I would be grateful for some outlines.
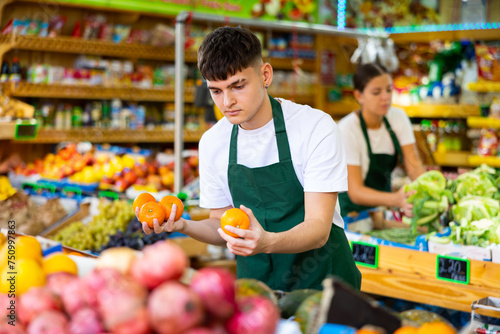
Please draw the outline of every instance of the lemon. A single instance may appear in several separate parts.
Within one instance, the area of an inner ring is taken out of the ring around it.
[[[41,245],[37,239],[33,237],[29,236],[16,236],[14,245],[11,241],[11,247],[9,250],[9,242],[6,242],[2,247],[0,251],[0,268],[2,268],[6,265],[8,260],[12,261],[20,259],[32,259],[38,261],[40,264],[42,260],[42,250]]]
[[[16,295],[20,295],[27,291],[32,287],[44,286],[46,282],[46,277],[39,262],[33,259],[20,259],[15,261],[15,265],[11,266],[12,265],[5,266],[2,270],[0,276],[0,292],[7,294],[8,293],[15,293]]]
[[[44,258],[42,266],[44,271],[45,275],[47,275],[58,272],[66,272],[71,274],[78,275],[78,269],[76,264],[73,259],[66,255],[61,253],[54,253]]]

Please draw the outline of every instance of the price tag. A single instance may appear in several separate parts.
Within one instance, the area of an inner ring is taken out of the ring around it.
[[[68,186],[63,188],[63,194],[67,197],[71,197],[76,196],[74,195],[81,196],[82,194],[82,189],[78,187],[74,186]]]
[[[354,259],[356,264],[367,267],[374,268],[378,268],[379,247],[376,245],[358,241],[351,241],[351,247]]]
[[[26,182],[22,184],[21,188],[26,191],[28,191],[33,190],[31,191],[36,192],[37,188],[37,184],[33,183],[30,183]]]
[[[37,137],[38,129],[38,124],[36,120],[35,119],[32,119],[28,120],[18,120],[16,124],[14,139],[17,140],[33,139]]]
[[[437,265],[436,274],[437,279],[439,279],[462,284],[469,284],[470,272],[470,263],[468,259],[464,259],[455,257],[441,255],[437,255],[437,259],[436,264]]]
[[[99,197],[102,198],[104,197],[105,198],[113,200],[118,200],[119,198],[119,197],[118,193],[110,191],[100,191],[99,193]]]
[[[56,190],[55,186],[50,184],[39,184],[37,188],[37,192],[41,194],[45,194],[54,195]]]

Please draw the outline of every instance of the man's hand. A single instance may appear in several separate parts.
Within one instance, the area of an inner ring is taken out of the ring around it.
[[[143,230],[145,234],[149,235],[154,232],[158,234],[163,232],[167,232],[182,231],[185,227],[186,223],[182,217],[178,221],[174,221],[177,210],[177,205],[173,203],[171,213],[167,221],[160,223],[156,218],[153,220],[154,228],[150,228],[146,222],[141,222],[142,224]],[[139,221],[140,221],[138,216],[139,212],[139,208],[136,208],[135,214]]]
[[[219,227],[218,232],[223,239],[227,242],[226,246],[233,254],[243,256],[248,256],[266,252],[269,246],[269,237],[270,233],[265,231],[255,217],[251,209],[247,208],[243,205],[240,205],[240,209],[247,213],[250,219],[250,226],[248,230],[241,229],[228,225],[224,226],[226,230],[238,235],[240,238],[233,237],[227,234]]]
[[[407,202],[407,198],[411,195],[415,193],[417,191],[413,191],[405,192],[404,190],[405,186],[401,187],[397,193],[399,200],[400,204],[398,206],[404,213],[405,216],[409,217],[413,217],[413,211],[412,213],[413,208],[413,204]]]

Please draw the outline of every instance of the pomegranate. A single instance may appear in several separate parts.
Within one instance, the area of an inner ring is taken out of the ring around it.
[[[52,293],[58,297],[61,297],[62,292],[68,283],[78,278],[77,276],[66,272],[56,272],[58,273],[54,273],[47,276],[47,282],[46,286]]]
[[[22,325],[18,324],[17,324],[14,326],[10,325],[6,322],[1,322],[0,325],[0,334],[24,334],[26,333],[23,328]]]
[[[112,284],[100,290],[97,298],[100,315],[103,321],[105,328],[115,333],[149,333],[149,328],[147,314],[145,310],[147,298],[147,290],[140,284],[127,277],[123,276]]]
[[[103,332],[103,328],[98,316],[97,312],[93,309],[89,308],[83,308],[73,314],[69,326],[69,330],[70,334],[99,334]]]
[[[131,272],[134,279],[150,289],[154,289],[166,281],[179,279],[183,274],[188,265],[188,259],[181,247],[173,243],[166,241],[161,241],[146,247],[142,250],[143,256],[136,259],[132,265]]]
[[[68,320],[62,312],[58,311],[50,310],[52,311],[46,311],[40,314],[34,318],[27,328],[27,334],[68,334],[67,328]]]
[[[77,279],[67,283],[67,284],[62,291],[61,297],[65,311],[69,314],[72,315],[82,308],[89,307],[95,307],[95,296],[87,285],[83,279]]]
[[[233,314],[236,308],[235,293],[235,277],[231,272],[223,268],[201,268],[195,275],[190,284],[192,290],[196,292],[200,296],[207,311],[211,314],[220,319],[227,319]]]
[[[187,331],[185,334],[215,334],[216,332],[209,328],[205,327],[195,327],[197,328],[193,328]]]
[[[17,298],[11,294],[11,299],[8,294],[6,294],[0,293],[0,323],[6,323],[9,321],[15,321],[16,319],[16,313],[18,313],[16,309],[16,308],[18,304],[18,298]]]
[[[59,299],[53,295],[49,289],[45,287],[33,287],[19,297],[18,312],[18,316],[21,324],[26,325],[30,323],[37,315],[45,311],[52,310],[61,310],[61,307]]]
[[[274,334],[280,317],[279,311],[274,303],[267,298],[260,296],[253,296],[251,297],[247,297],[239,301],[238,302],[238,310],[226,323],[226,328],[229,334],[252,334],[256,333],[263,334]]]
[[[189,329],[198,325],[203,321],[204,315],[203,304],[200,297],[193,291],[186,286],[176,281],[169,281],[156,288],[151,294],[148,301],[148,309],[152,326],[159,334],[171,334],[184,333]]]
[[[112,285],[118,280],[122,279],[125,276],[117,270],[113,268],[99,268],[101,269],[96,269],[89,273],[84,279],[86,283],[90,290],[96,294],[102,289],[110,285]]]

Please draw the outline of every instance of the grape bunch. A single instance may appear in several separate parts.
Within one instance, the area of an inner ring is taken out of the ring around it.
[[[89,250],[97,253],[101,248],[109,242],[111,236],[120,231],[125,231],[129,223],[134,216],[131,204],[123,200],[117,200],[112,202],[108,200],[102,199],[99,204],[99,214],[93,217],[93,220],[86,224],[79,222],[75,222],[63,229],[54,236],[53,240],[60,242],[66,246],[82,250]]]
[[[117,232],[116,234],[110,236],[109,242],[102,247],[101,250],[102,251],[108,248],[117,247],[128,247],[137,250],[141,250],[147,245],[153,244],[158,241],[167,239],[170,234],[169,232],[163,232],[159,234],[153,233],[149,235],[144,234],[142,230],[142,226],[140,222],[135,218],[130,221],[125,231],[121,232]]]

